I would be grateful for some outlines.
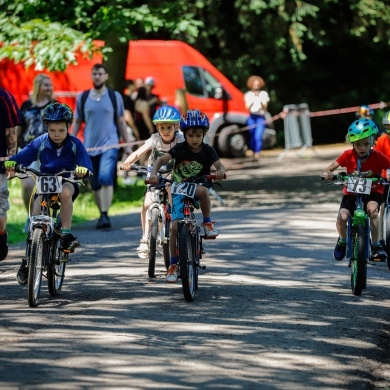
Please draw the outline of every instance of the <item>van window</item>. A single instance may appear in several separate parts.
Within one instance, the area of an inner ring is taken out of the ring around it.
[[[201,97],[210,98],[215,98],[216,89],[221,88],[221,85],[209,72],[202,68],[193,66],[183,66],[183,75],[185,83],[185,88],[189,94]]]

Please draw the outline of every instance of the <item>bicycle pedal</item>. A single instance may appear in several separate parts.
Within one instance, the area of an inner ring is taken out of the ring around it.
[[[386,258],[371,258],[370,257],[369,262],[377,263],[384,262],[386,261]]]
[[[199,265],[199,269],[200,267],[203,271],[204,269],[205,271],[206,267],[205,265]]]

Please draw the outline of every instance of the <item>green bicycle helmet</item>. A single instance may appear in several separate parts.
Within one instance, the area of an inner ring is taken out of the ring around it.
[[[379,133],[378,129],[376,125],[373,121],[369,119],[364,118],[354,121],[349,127],[347,135],[348,139],[351,143],[358,141],[372,136],[374,140]]]
[[[167,105],[163,105],[165,106],[160,107],[155,113],[153,117],[153,123],[155,124],[163,122],[179,123],[180,121],[180,114],[178,110],[175,107]]]

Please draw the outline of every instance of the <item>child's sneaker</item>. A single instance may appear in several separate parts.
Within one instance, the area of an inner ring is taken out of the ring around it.
[[[209,239],[213,239],[217,237],[220,234],[215,230],[214,226],[214,222],[207,222],[202,224],[201,226],[204,228],[205,232],[205,238]]]
[[[4,234],[0,235],[0,261],[4,260],[7,257],[8,253],[8,234],[6,231]]]
[[[382,246],[380,245],[373,245],[371,248],[371,257],[373,261],[384,261],[387,259],[387,255]]]
[[[70,233],[66,233],[61,235],[61,249],[65,252],[69,253],[73,253],[75,248],[81,245],[80,244],[80,243],[74,235]]]
[[[145,259],[149,257],[149,250],[148,241],[144,239],[142,239],[140,240],[140,244],[137,248],[139,258]]]
[[[343,260],[346,254],[346,243],[341,243],[339,239],[338,239],[335,247],[333,256],[335,260],[339,261]]]
[[[18,270],[16,278],[19,285],[24,285],[27,283],[28,273],[27,263],[26,259],[23,258],[19,270]]]
[[[166,282],[171,283],[176,283],[178,280],[178,266],[175,264],[171,264],[168,269],[166,275]]]

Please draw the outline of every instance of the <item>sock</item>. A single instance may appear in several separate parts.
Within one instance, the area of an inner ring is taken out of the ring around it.
[[[177,265],[177,258],[175,257],[171,257],[170,260],[170,265]]]
[[[372,246],[380,246],[380,242],[374,242],[373,241]]]
[[[62,231],[62,234],[67,234],[71,233],[71,229],[62,229],[61,233]]]
[[[108,212],[101,212],[101,216],[108,216]]]
[[[345,244],[346,242],[346,238],[343,238],[339,237],[339,241],[341,244]]]
[[[204,217],[203,219],[203,223],[207,223],[211,222],[211,217]]]

